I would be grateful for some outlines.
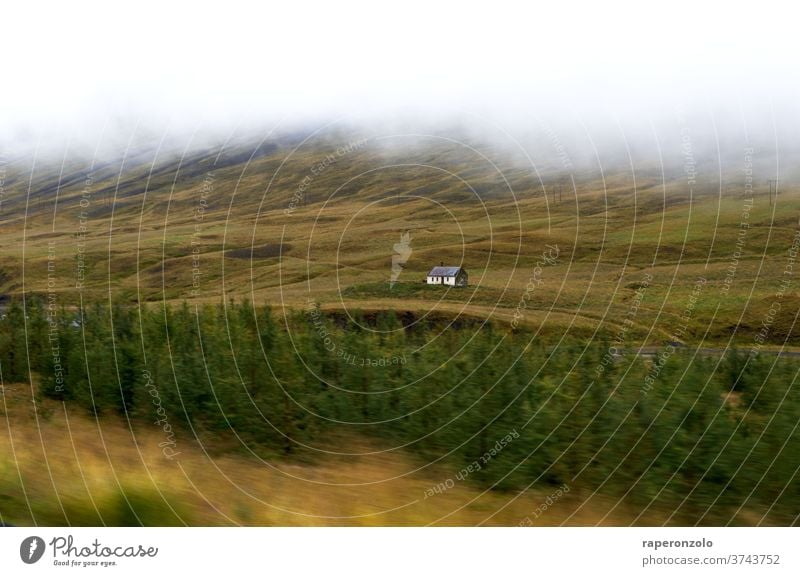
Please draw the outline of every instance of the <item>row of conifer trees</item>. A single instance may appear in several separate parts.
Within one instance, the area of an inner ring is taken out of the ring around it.
[[[120,415],[151,425],[160,406],[179,435],[235,435],[245,448],[272,457],[313,458],[316,451],[361,434],[413,452],[424,462],[438,461],[459,471],[472,464],[468,481],[501,490],[517,490],[536,485],[568,485],[578,490],[612,496],[643,509],[675,510],[677,515],[712,522],[734,517],[739,507],[763,511],[775,523],[794,523],[800,510],[800,398],[796,378],[800,363],[787,359],[730,353],[724,357],[696,354],[690,349],[676,351],[659,367],[657,378],[647,384],[654,367],[647,359],[627,355],[609,362],[608,343],[571,340],[543,343],[531,333],[490,324],[453,324],[421,318],[406,326],[392,313],[332,317],[312,308],[281,315],[246,302],[198,306],[142,306],[93,304],[80,311],[49,308],[45,302],[30,298],[10,303],[0,322],[0,365],[5,386],[35,382],[40,395],[61,400],[97,416]]]

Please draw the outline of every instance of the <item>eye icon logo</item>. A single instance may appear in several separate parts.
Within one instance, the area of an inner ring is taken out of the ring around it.
[[[27,564],[33,564],[40,560],[45,551],[45,543],[43,539],[37,536],[30,536],[23,540],[20,546],[20,556],[23,562]]]

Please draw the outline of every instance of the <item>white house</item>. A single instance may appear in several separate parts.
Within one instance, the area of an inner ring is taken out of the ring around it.
[[[444,285],[459,287],[464,287],[468,285],[468,273],[463,267],[455,266],[445,266],[442,265],[433,267],[427,275],[426,280],[427,284]]]

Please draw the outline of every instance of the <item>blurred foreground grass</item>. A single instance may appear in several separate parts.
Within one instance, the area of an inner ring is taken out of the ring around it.
[[[435,464],[420,470],[422,463],[402,451],[382,452],[380,447],[362,438],[348,438],[347,449],[363,456],[324,455],[313,465],[291,460],[261,461],[219,438],[194,439],[178,436],[179,454],[172,460],[165,458],[159,445],[164,439],[159,428],[138,422],[130,429],[124,419],[108,416],[96,419],[54,400],[33,401],[30,386],[24,384],[4,385],[0,410],[0,521],[12,525],[85,526],[281,525],[286,526],[330,525],[347,526],[397,525],[514,525],[531,522],[535,525],[592,525],[596,524],[627,525],[637,517],[634,511],[616,501],[598,496],[574,513],[586,495],[574,488],[547,507],[552,490],[529,490],[522,493],[484,491],[466,482],[455,481],[452,488],[425,498],[433,486],[455,477],[456,471]],[[636,522],[659,523],[667,515],[655,510]]]

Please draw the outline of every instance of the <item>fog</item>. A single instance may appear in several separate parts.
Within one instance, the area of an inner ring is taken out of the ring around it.
[[[233,138],[265,138],[298,130],[312,132],[327,125],[362,128],[374,134],[415,133],[451,133],[500,142],[533,155],[562,144],[577,164],[601,156],[657,161],[663,149],[674,150],[689,129],[698,154],[739,156],[743,147],[751,144],[771,157],[792,156],[797,143],[800,72],[794,61],[794,16],[778,3],[729,2],[711,7],[683,1],[651,6],[638,2],[477,3],[413,1],[379,7],[367,2],[286,2],[257,7],[237,1],[173,4],[149,1],[112,6],[108,3],[11,2],[3,5],[3,89],[0,93],[0,143],[4,156],[71,152],[103,155],[138,145],[180,149],[212,145]]]

